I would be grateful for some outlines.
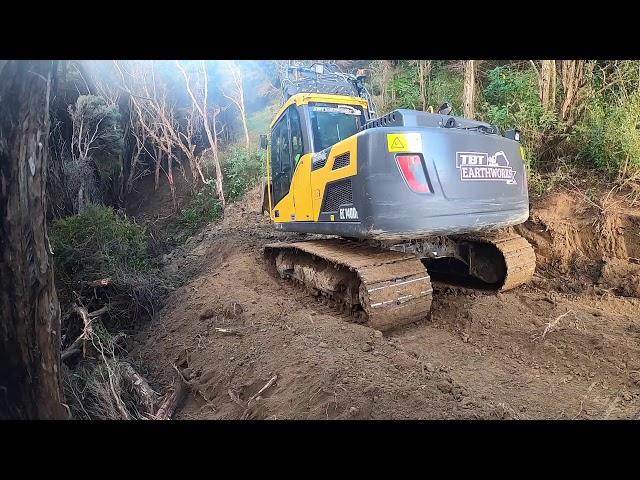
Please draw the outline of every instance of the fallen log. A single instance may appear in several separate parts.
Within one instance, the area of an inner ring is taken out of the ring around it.
[[[144,408],[146,413],[152,414],[155,410],[155,407],[158,401],[157,394],[150,386],[144,377],[142,377],[128,362],[121,362],[122,370],[128,381],[139,398],[141,404]]]
[[[82,334],[67,348],[61,353],[61,360],[63,361],[68,359],[81,352],[86,353],[85,346],[85,342],[91,339],[93,334],[91,313],[90,315],[86,308],[74,303],[73,307],[74,311],[80,316],[83,321],[84,325]]]
[[[92,324],[92,320],[86,308],[77,304],[74,304],[73,308],[83,320],[84,326],[83,334],[80,336],[87,340],[92,337],[93,333]]]
[[[105,313],[111,309],[111,304],[106,304],[108,305],[105,305],[99,309],[92,312],[88,313],[89,318],[94,318],[101,315]]]
[[[109,277],[101,279],[93,281],[87,282],[86,281],[86,285],[92,288],[106,287],[107,286],[111,284],[111,278]]]
[[[61,361],[64,361],[82,352],[83,351],[79,348],[73,348],[73,344],[72,346],[64,350],[61,354]]]
[[[72,357],[76,354],[82,352],[82,348],[84,343],[84,334],[81,334],[70,346],[61,353],[61,360],[64,361]]]
[[[182,381],[178,381],[177,386],[173,388],[173,390],[165,395],[156,413],[151,417],[157,420],[169,420],[175,412],[181,401],[185,392],[185,388]]]

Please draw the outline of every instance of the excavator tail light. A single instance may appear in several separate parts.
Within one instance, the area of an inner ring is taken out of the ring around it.
[[[415,154],[410,154],[408,155],[397,155],[396,160],[406,182],[411,190],[417,193],[430,193],[431,191],[422,159],[421,155]]]

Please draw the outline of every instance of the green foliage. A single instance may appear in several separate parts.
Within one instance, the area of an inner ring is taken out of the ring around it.
[[[62,305],[73,302],[72,292],[86,292],[85,299],[98,302],[101,306],[107,303],[113,303],[106,319],[110,325],[130,325],[137,319],[153,315],[154,308],[161,303],[170,287],[147,251],[148,240],[145,229],[129,219],[116,214],[110,207],[91,206],[81,214],[60,219],[54,222],[49,233],[54,254],[56,281]],[[108,286],[100,288],[99,292],[87,291],[86,282],[110,278]]]
[[[629,96],[640,88],[640,63],[636,60],[616,60],[614,61],[596,61],[596,67],[591,76],[592,86],[598,97],[603,101],[617,102],[620,97]]]
[[[581,145],[580,158],[586,163],[592,162],[598,168],[610,174],[625,177],[640,172],[640,93],[636,91],[629,95],[622,95],[611,102],[605,101],[601,98],[594,99],[588,105],[584,122],[577,126],[574,138],[577,144]]]
[[[462,74],[447,69],[442,68],[433,70],[432,71],[427,88],[428,104],[436,110],[445,102],[449,102],[452,106],[454,115],[462,115],[463,109],[463,99],[462,101],[464,80]]]
[[[460,73],[444,68],[432,69],[429,77],[426,82],[427,104],[436,109],[445,102],[450,102],[454,109],[454,114],[458,115],[462,113],[463,105],[462,99],[463,85],[463,79]],[[420,89],[418,77],[417,66],[413,63],[404,62],[396,71],[388,88],[395,96],[395,102],[389,106],[390,109],[403,108],[422,110],[422,102],[420,96]]]
[[[180,223],[183,228],[186,228],[189,234],[193,234],[204,225],[220,218],[223,212],[221,203],[216,197],[215,179],[209,179],[192,198],[187,207],[182,209]]]
[[[511,128],[516,125],[521,128],[528,127],[536,128],[540,126],[544,115],[544,111],[539,99],[537,79],[534,72],[530,70],[519,71],[507,66],[495,68],[487,72],[487,83],[483,93],[485,101],[482,108],[488,121],[503,129]]]
[[[144,228],[132,221],[116,214],[110,207],[91,206],[81,214],[63,218],[54,222],[50,231],[50,237],[56,264],[61,273],[72,279],[81,271],[86,279],[93,280],[101,278],[106,274],[119,270],[149,271],[151,264],[146,248],[147,244]]]
[[[396,101],[392,108],[422,109],[419,85],[417,79],[417,70],[415,65],[408,65],[401,69],[394,77],[389,88],[395,93]]]
[[[525,156],[530,168],[533,168],[536,162],[540,145],[546,132],[559,127],[557,117],[554,112],[547,111],[543,108],[539,98],[538,80],[536,74],[532,69],[518,70],[510,66],[500,66],[487,71],[486,82],[483,92],[484,101],[479,110],[480,117],[504,130],[510,128],[518,127],[523,133],[523,144],[525,152]]]
[[[248,115],[247,120],[247,127],[249,131],[250,137],[255,138],[259,137],[259,135],[264,134],[269,131],[269,127],[275,113],[272,108],[268,108]]]
[[[238,199],[258,182],[260,178],[266,175],[265,164],[265,156],[266,154],[264,150],[248,150],[243,146],[235,145],[228,148],[222,155],[222,165],[224,177],[225,198],[229,201],[233,201]]]
[[[265,174],[265,151],[248,149],[243,145],[232,145],[220,154],[224,179],[224,190],[226,202],[232,202],[238,200],[249,189],[254,186]],[[182,209],[179,226],[184,229],[188,235],[195,233],[203,226],[222,217],[223,213],[222,206],[216,195],[215,177],[212,176],[206,180],[205,184],[195,193],[186,207]],[[208,164],[207,171],[214,171],[212,166]]]
[[[89,156],[94,162],[102,179],[107,180],[120,172],[120,158],[122,154],[124,143],[124,137],[120,122],[121,115],[117,105],[109,105],[103,97],[92,95],[80,95],[77,99],[75,104],[67,107],[73,123],[75,141],[81,145],[89,145],[91,149]]]

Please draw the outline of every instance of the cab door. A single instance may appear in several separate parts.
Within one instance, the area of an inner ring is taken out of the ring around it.
[[[284,197],[288,194],[290,186],[292,169],[291,165],[291,161],[288,118],[287,112],[284,113],[272,130],[271,153],[271,162],[272,184],[271,194],[273,208],[275,208]],[[280,218],[279,212],[275,215]]]
[[[291,106],[288,113],[290,132],[291,149],[294,166],[294,172],[292,182],[292,188],[294,200],[295,216],[295,221],[313,221],[313,211],[310,174],[311,172],[311,155],[304,155],[304,148],[302,126],[298,109],[296,106]]]

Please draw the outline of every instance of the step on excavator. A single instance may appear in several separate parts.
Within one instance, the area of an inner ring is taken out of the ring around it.
[[[436,113],[399,109],[378,117],[365,84],[366,74],[346,74],[332,64],[315,64],[310,67],[290,66],[282,83],[285,101],[270,125],[270,136],[261,136],[259,145],[267,150],[267,176],[264,183],[262,208],[280,231],[314,234],[315,239],[267,244],[263,249],[267,265],[275,277],[299,284],[350,319],[382,331],[425,318],[429,315],[433,290],[431,280],[464,287],[498,291],[510,290],[530,280],[535,270],[535,253],[529,242],[510,228],[526,221],[529,215],[527,180],[519,131],[515,128],[502,132],[492,124],[451,115],[452,106],[445,102]]]

